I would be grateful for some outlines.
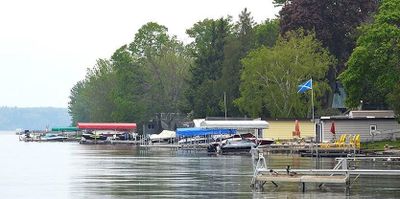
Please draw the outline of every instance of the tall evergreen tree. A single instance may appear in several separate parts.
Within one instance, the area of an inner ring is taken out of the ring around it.
[[[228,116],[241,116],[241,113],[238,108],[234,105],[233,101],[240,96],[239,88],[240,82],[240,73],[242,69],[242,65],[240,61],[243,57],[247,55],[250,50],[254,48],[255,44],[255,33],[254,29],[255,23],[252,17],[250,12],[245,8],[239,16],[239,21],[235,24],[234,33],[229,36],[226,40],[226,44],[224,48],[224,61],[222,67],[222,75],[219,81],[222,86],[224,93],[226,93],[227,103],[226,105]]]
[[[224,58],[224,49],[226,42],[226,38],[231,32],[230,18],[221,18],[217,20],[206,19],[195,24],[192,28],[187,30],[187,34],[196,40],[192,44],[192,51],[194,58],[194,64],[190,70],[191,76],[189,83],[189,88],[186,94],[190,107],[194,112],[194,116],[198,117],[213,116],[222,116],[223,112],[219,105],[223,98],[223,92],[220,86],[216,82],[216,80],[220,79],[222,71],[222,65]]]

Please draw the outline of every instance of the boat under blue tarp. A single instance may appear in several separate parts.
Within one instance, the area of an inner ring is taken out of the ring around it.
[[[176,136],[178,137],[182,137],[201,136],[214,135],[229,134],[236,134],[237,130],[235,129],[215,129],[197,128],[178,128],[176,131]]]

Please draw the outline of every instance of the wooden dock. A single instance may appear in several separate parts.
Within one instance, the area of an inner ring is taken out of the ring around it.
[[[207,149],[208,145],[209,144],[143,144],[145,145],[140,145],[140,147],[149,149],[154,148],[164,148],[181,149],[186,149],[199,150],[203,150]]]
[[[110,144],[122,144],[133,145],[137,145],[141,143],[141,141],[137,140],[109,140]]]
[[[290,144],[273,144],[264,146],[260,146],[258,147],[259,151],[266,154],[271,153],[280,153],[299,154],[304,157],[347,157],[348,154],[356,154],[360,153],[360,150],[354,147],[332,147],[326,148],[328,147],[322,147],[317,143],[309,143],[297,144],[294,143]]]

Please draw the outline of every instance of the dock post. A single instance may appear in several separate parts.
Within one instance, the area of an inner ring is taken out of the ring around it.
[[[302,182],[302,191],[304,194],[305,190],[305,182]]]
[[[257,154],[252,154],[253,156],[258,155],[257,161],[254,168],[254,166],[253,165],[254,173],[253,171],[253,176],[251,182],[251,187],[255,189],[256,190],[261,190],[262,192],[264,183],[261,182],[257,180],[257,177],[259,173],[260,168],[261,169],[266,169],[268,168],[266,162],[265,157],[264,159],[263,153],[259,153]],[[252,148],[253,152],[256,150],[259,151],[256,149]],[[274,184],[276,185],[275,182]],[[254,156],[253,158],[255,158]]]
[[[350,196],[350,177],[348,173],[346,173],[346,187],[345,188],[346,196]]]

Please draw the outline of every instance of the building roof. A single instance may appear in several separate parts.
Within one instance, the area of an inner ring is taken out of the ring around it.
[[[53,131],[77,131],[79,130],[78,127],[54,127],[50,130]]]
[[[394,119],[395,117],[395,115],[393,111],[391,110],[360,110],[358,111],[349,111],[351,112],[347,115],[333,116],[321,116],[320,120],[333,120],[331,119],[340,120],[349,120],[354,119],[352,120],[369,119]]]
[[[200,127],[205,128],[218,128],[237,129],[264,129],[269,127],[269,126],[268,122],[261,120],[217,120],[213,121],[209,120],[205,120],[200,123]]]

